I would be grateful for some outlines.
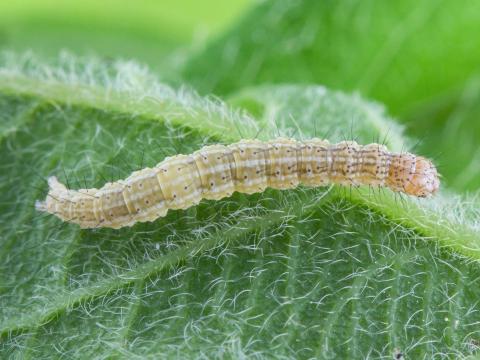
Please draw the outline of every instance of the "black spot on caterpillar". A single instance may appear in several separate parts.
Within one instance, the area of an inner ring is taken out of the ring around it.
[[[386,187],[396,192],[401,192],[418,197],[425,197],[433,194],[439,189],[439,178],[436,168],[429,159],[409,153],[391,153],[385,146],[377,144],[360,145],[352,141],[345,141],[332,145],[327,140],[316,139],[300,142],[292,139],[278,138],[267,142],[256,140],[243,140],[228,146],[218,145],[207,146],[189,155],[179,155],[167,158],[152,168],[147,168],[133,172],[127,179],[105,184],[102,188],[69,190],[54,177],[49,178],[49,191],[45,201],[36,203],[37,210],[54,214],[62,220],[78,224],[83,228],[109,227],[116,228],[131,226],[137,222],[152,221],[165,215],[169,209],[185,209],[197,204],[203,199],[219,199],[230,196],[236,191],[249,194],[263,191],[268,187],[276,189],[292,189],[301,183],[307,186],[324,186],[331,183],[350,186],[369,185]]]

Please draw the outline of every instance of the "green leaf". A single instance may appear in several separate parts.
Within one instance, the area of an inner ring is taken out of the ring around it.
[[[25,1],[0,2],[0,47],[17,51],[32,51],[47,58],[56,57],[59,51],[66,49],[77,54],[94,54],[108,58],[133,58],[147,63],[155,69],[161,69],[173,62],[184,58],[188,48],[192,42],[199,43],[207,37],[220,31],[239,13],[247,6],[247,0],[232,0],[227,3],[211,0],[198,1],[190,0],[165,0],[158,2],[147,0],[105,0],[101,1],[85,0],[80,2],[56,0],[23,0]],[[216,11],[210,11],[213,6]]]
[[[126,229],[83,230],[34,211],[33,202],[46,194],[45,176],[56,174],[72,187],[97,186],[108,180],[122,178],[136,168],[153,165],[172,153],[189,153],[209,142],[231,142],[243,137],[269,138],[279,133],[302,139],[330,131],[333,141],[354,132],[360,142],[386,138],[393,150],[409,144],[397,126],[383,114],[381,107],[353,96],[314,86],[275,86],[246,89],[229,99],[236,111],[217,100],[201,98],[187,90],[176,91],[159,83],[146,70],[131,63],[115,62],[108,66],[96,61],[81,62],[69,56],[54,68],[38,65],[30,58],[9,60],[0,70],[0,214],[0,350],[5,357],[26,358],[144,357],[221,358],[390,358],[401,351],[408,358],[460,358],[476,353],[480,335],[478,306],[480,269],[472,260],[480,259],[477,200],[461,199],[445,193],[433,200],[418,201],[368,189],[307,188],[250,195],[238,194],[220,201],[206,201],[185,211],[170,211],[165,218]]]
[[[385,103],[390,112],[398,116],[407,126],[408,133],[420,139],[418,151],[440,160],[445,182],[459,191],[480,189],[480,180],[474,167],[480,157],[480,126],[476,118],[479,103],[478,78],[480,71],[480,37],[473,34],[480,34],[480,3],[466,0],[456,1],[409,0],[397,2],[369,0],[360,2],[348,1],[278,1],[270,0],[260,4],[231,29],[189,60],[183,71],[185,79],[202,92],[223,95],[241,90],[246,86],[268,83],[318,83],[334,89],[360,92],[363,96]]]

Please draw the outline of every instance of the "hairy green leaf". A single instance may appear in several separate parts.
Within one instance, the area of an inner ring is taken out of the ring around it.
[[[132,63],[115,62],[107,67],[96,61],[80,62],[69,56],[54,68],[39,65],[29,58],[8,60],[0,70],[0,215],[0,354],[20,358],[82,357],[109,358],[161,357],[202,358],[363,358],[390,359],[401,352],[408,358],[460,358],[476,353],[480,339],[478,303],[480,270],[475,260],[480,258],[477,200],[456,198],[446,193],[434,200],[418,201],[371,189],[307,188],[250,195],[238,194],[221,201],[203,201],[200,205],[184,211],[170,211],[165,218],[126,229],[83,230],[34,211],[33,201],[46,195],[45,176],[57,174],[72,187],[97,186],[108,180],[122,178],[138,167],[154,165],[168,155],[191,152],[207,143],[235,141],[243,137],[269,138],[278,134],[302,138],[329,133],[332,140],[355,136],[361,143],[383,138],[394,151],[410,145],[396,125],[386,117],[379,106],[353,96],[314,86],[276,86],[246,89],[229,99],[236,111],[217,100],[201,98],[187,90],[176,91],[159,83],[144,69]]]

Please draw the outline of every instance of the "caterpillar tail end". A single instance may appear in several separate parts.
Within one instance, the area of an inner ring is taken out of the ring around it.
[[[47,206],[46,201],[44,201],[36,200],[35,205],[35,209],[38,211],[43,212],[47,212]]]
[[[48,178],[48,183],[50,190],[49,192],[54,191],[66,191],[68,190],[65,186],[64,184],[60,183],[56,177],[54,176],[52,176]]]
[[[63,198],[63,194],[69,190],[61,183],[58,180],[54,175],[48,178],[49,191],[44,201],[37,200],[35,203],[35,210],[42,212],[46,212],[56,214],[56,204],[58,203],[59,199]]]

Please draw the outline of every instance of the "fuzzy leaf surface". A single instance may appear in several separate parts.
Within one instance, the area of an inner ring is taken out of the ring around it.
[[[46,196],[45,176],[56,175],[73,187],[100,186],[106,181],[125,177],[134,169],[154,165],[170,154],[190,153],[208,143],[235,141],[243,137],[270,138],[279,134],[303,139],[328,133],[332,141],[348,137],[355,117],[355,133],[360,143],[386,138],[393,151],[410,144],[377,104],[317,86],[276,86],[247,89],[229,98],[236,111],[217,100],[201,98],[185,90],[177,91],[158,83],[148,71],[131,63],[82,63],[69,58],[53,69],[22,60],[8,61],[0,70],[0,304],[0,354],[25,359],[90,357],[95,358],[175,357],[190,358],[356,358],[389,359],[400,351],[409,359],[460,358],[476,353],[480,339],[478,301],[480,294],[478,208],[476,199],[460,199],[446,193],[432,201],[418,201],[364,188],[352,191],[335,187],[266,192],[252,195],[237,194],[221,201],[206,201],[186,211],[170,211],[165,218],[125,229],[85,230],[35,212],[33,202]]]

